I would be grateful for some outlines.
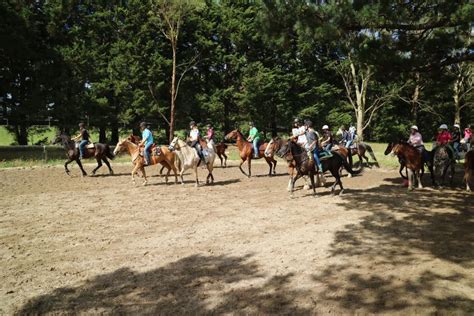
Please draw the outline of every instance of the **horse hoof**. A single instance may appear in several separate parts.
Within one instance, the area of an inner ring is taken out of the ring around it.
[[[339,196],[343,195],[344,191],[345,190],[341,190],[339,194]]]

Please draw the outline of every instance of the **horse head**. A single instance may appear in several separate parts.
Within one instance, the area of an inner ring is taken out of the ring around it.
[[[264,150],[264,154],[266,157],[270,157],[273,156],[275,152],[276,152],[280,149],[282,140],[278,137],[275,137],[271,139],[267,145],[265,151]]]
[[[276,155],[281,158],[287,157],[290,153],[290,140],[289,140],[285,142],[283,141],[281,141],[280,148],[276,151]]]
[[[387,147],[384,152],[384,155],[387,155],[393,152],[393,147],[394,149],[395,143],[393,142],[389,143],[388,143]]]
[[[131,142],[127,139],[129,138],[123,138],[125,139],[121,139],[116,145],[113,153],[116,155],[121,152],[125,151],[127,142]]]
[[[225,140],[229,140],[238,139],[239,136],[242,137],[242,135],[240,131],[238,130],[240,129],[234,129],[234,130],[227,134],[224,138]]]
[[[178,137],[176,136],[175,136],[169,145],[168,148],[170,151],[179,150],[180,148],[180,141]]]

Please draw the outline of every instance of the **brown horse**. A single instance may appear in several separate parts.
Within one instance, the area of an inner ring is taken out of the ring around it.
[[[251,176],[251,159],[257,159],[264,158],[269,166],[269,176],[276,173],[275,169],[277,162],[273,157],[273,155],[267,157],[264,153],[268,143],[264,143],[260,145],[258,158],[254,158],[253,149],[253,145],[245,139],[241,132],[237,128],[225,136],[225,140],[230,140],[235,139],[238,147],[241,160],[239,167],[240,171],[245,175],[250,178]],[[242,164],[246,161],[248,161],[248,175],[242,168]]]
[[[466,189],[467,191],[471,191],[471,187],[472,183],[474,180],[474,150],[470,150],[465,154],[464,161],[464,180],[466,184]]]
[[[114,155],[124,151],[128,152],[131,157],[134,167],[131,173],[132,177],[132,181],[135,185],[134,175],[140,170],[144,178],[143,186],[147,184],[147,178],[145,170],[145,163],[144,158],[141,154],[141,151],[138,145],[132,142],[127,138],[122,140],[115,146]],[[169,150],[167,146],[162,146],[158,149],[160,150],[159,155],[156,150],[154,148],[151,157],[151,164],[154,165],[160,163],[164,160],[170,166],[174,173],[175,179],[175,183],[178,183],[177,172],[175,165],[175,154]],[[169,169],[165,179],[166,183],[168,183],[168,177],[170,173]]]
[[[111,175],[112,175],[113,171],[107,158],[113,160],[114,156],[110,147],[106,144],[99,143],[95,143],[92,145],[87,145],[83,158],[95,158],[97,162],[97,166],[92,172],[93,176],[102,165],[102,160],[107,166]],[[85,171],[79,158],[79,148],[77,148],[75,142],[71,140],[69,136],[64,134],[60,134],[54,139],[53,144],[63,143],[62,144],[66,150],[66,154],[68,158],[64,165],[65,170],[66,174],[70,175],[70,172],[68,168],[68,164],[74,161],[78,164],[82,172],[82,176],[86,176],[87,174]]]
[[[414,190],[415,176],[418,183],[418,187],[419,189],[423,188],[421,181],[422,174],[424,165],[423,158],[421,154],[417,149],[410,145],[406,143],[401,143],[395,144],[391,143],[387,149],[387,151],[390,146],[392,155],[395,155],[402,159],[407,169],[408,185],[408,190],[410,191]]]
[[[221,167],[226,167],[227,159],[228,158],[225,152],[228,147],[224,142],[224,141],[221,142],[215,145],[216,153],[219,158],[221,162]],[[222,156],[223,158],[224,156],[224,162],[223,160]]]

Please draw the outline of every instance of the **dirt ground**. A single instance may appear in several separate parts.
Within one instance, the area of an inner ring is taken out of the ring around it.
[[[186,185],[165,185],[154,168],[149,186],[131,185],[128,164],[115,165],[116,176],[79,177],[78,166],[73,166],[73,178],[66,176],[60,167],[0,170],[0,253],[1,257],[0,314],[76,314],[113,313],[168,314],[380,314],[474,314],[474,195],[462,191],[460,179],[456,179],[458,187],[440,190],[426,189],[407,194],[395,170],[367,169],[361,176],[343,179],[346,190],[343,196],[331,196],[329,188],[319,188],[316,199],[300,188],[291,200],[286,190],[287,180],[286,170],[280,161],[277,177],[266,177],[267,165],[254,165],[254,178],[246,179],[235,166],[215,170],[216,185],[194,188],[191,175],[185,175]],[[199,171],[204,180],[204,170]]]

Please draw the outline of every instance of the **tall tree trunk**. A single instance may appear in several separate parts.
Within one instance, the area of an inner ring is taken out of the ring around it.
[[[99,129],[99,143],[106,143],[106,128],[102,126],[100,126]]]
[[[15,128],[15,136],[16,140],[19,145],[28,145],[28,134],[27,127],[24,125],[16,125]]]
[[[111,129],[111,144],[117,144],[119,141],[119,130],[116,122],[114,122]]]
[[[462,109],[460,95],[462,88],[462,77],[461,72],[460,70],[460,74],[454,83],[453,93],[454,105],[454,124],[460,124],[461,118],[461,107]]]
[[[171,142],[174,136],[175,127],[176,97],[176,56],[177,42],[173,40],[171,42],[173,55],[172,58],[172,66],[171,87],[171,101],[170,116],[169,141],[170,142]]]
[[[420,76],[419,72],[415,73],[416,83],[414,91],[412,96],[411,105],[412,114],[415,124],[418,124],[418,116],[419,100],[421,87],[419,82]]]
[[[365,118],[365,109],[361,106],[360,105],[357,109],[356,121],[357,135],[359,141],[363,141],[364,139],[363,135]]]

